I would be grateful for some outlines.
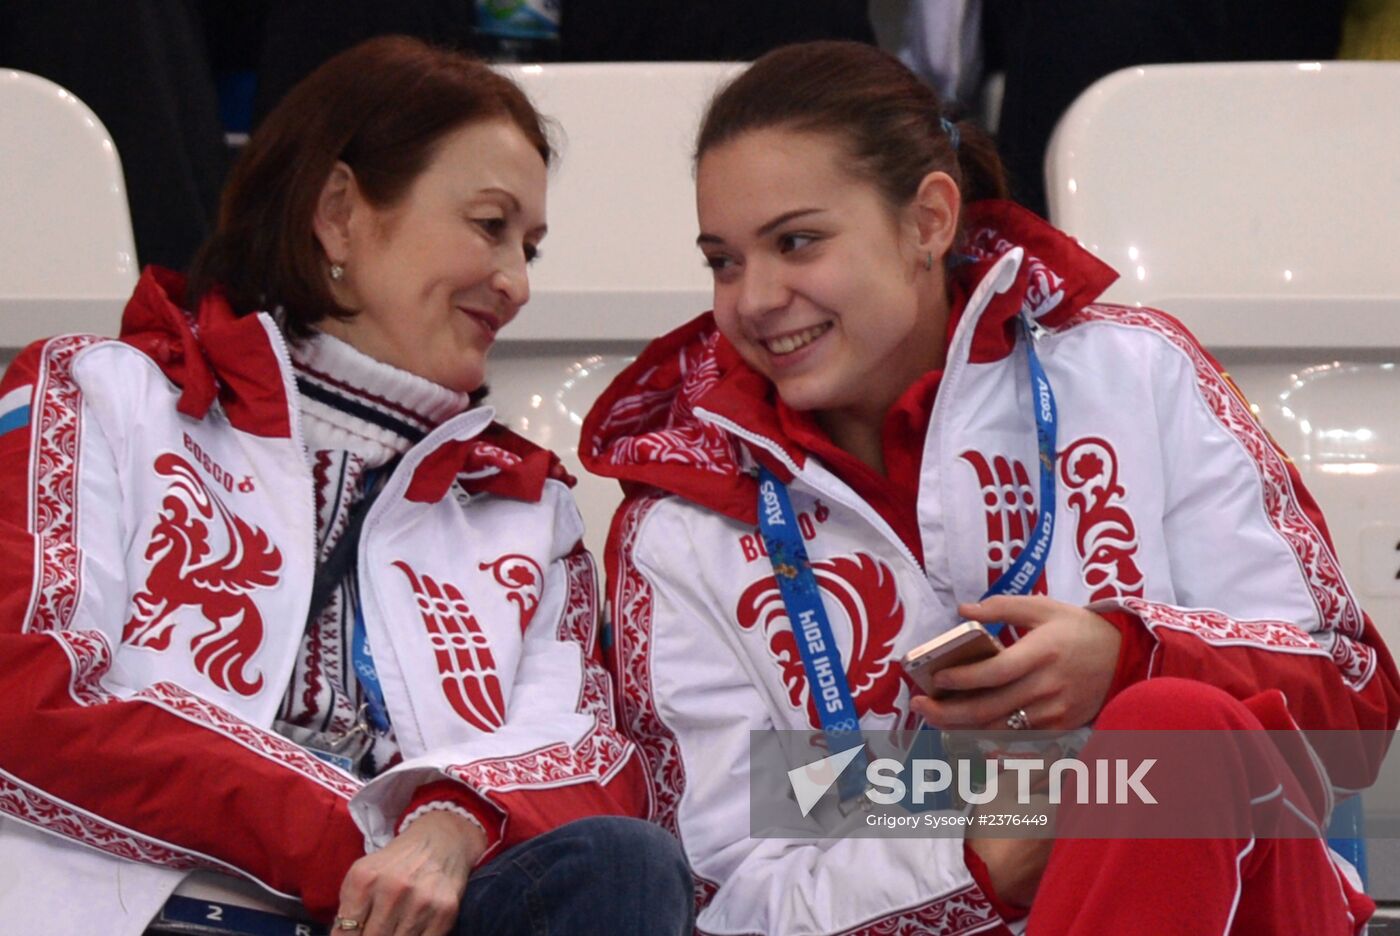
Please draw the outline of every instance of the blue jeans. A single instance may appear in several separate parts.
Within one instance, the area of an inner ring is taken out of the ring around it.
[[[680,846],[671,835],[655,825],[640,820],[616,817],[593,817],[573,822],[506,850],[473,874],[461,901],[457,936],[689,936],[693,932],[695,908],[692,875]]]

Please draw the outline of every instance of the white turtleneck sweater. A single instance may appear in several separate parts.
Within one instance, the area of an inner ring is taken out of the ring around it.
[[[368,483],[378,483],[388,472],[382,470],[442,422],[468,408],[469,397],[372,358],[337,338],[320,333],[291,348],[303,428],[315,481],[318,531],[318,561],[323,564],[345,531],[351,507],[365,495]],[[366,730],[366,694],[350,660],[359,596],[354,566],[352,562],[324,608],[306,626],[300,653],[275,723],[275,729],[295,742],[318,752],[332,752],[342,766],[368,778],[398,761],[398,748],[392,732]]]

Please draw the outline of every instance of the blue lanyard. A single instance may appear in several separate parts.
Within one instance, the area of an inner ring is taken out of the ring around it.
[[[1029,593],[1043,572],[1048,558],[1053,535],[1056,505],[1057,411],[1053,391],[1034,347],[1035,339],[1028,323],[1023,317],[1019,322],[1024,337],[1031,380],[1032,408],[1035,418],[1039,458],[1040,490],[1039,513],[1037,521],[1025,546],[1012,563],[982,596],[981,600],[998,595],[1024,595]],[[986,626],[995,637],[1003,626],[999,623]]]
[[[382,690],[373,657],[368,647],[361,595],[356,579],[350,595],[353,607],[354,624],[351,641],[352,666],[365,697],[366,711],[370,727],[378,734],[386,734],[391,726]],[[372,491],[378,479],[378,470],[372,469],[366,473],[365,482],[366,492]]]
[[[368,649],[362,605],[358,587],[354,591],[354,625],[352,633],[352,662],[357,679],[364,692],[367,716],[370,726],[379,734],[385,734],[390,726],[388,713],[373,657]]]
[[[857,710],[851,694],[840,651],[829,622],[785,485],[765,467],[759,466],[758,524],[802,659],[810,693],[832,755],[864,744]],[[847,768],[840,776],[839,791],[843,801],[859,795],[863,791],[867,758],[864,750],[854,761],[858,769]]]

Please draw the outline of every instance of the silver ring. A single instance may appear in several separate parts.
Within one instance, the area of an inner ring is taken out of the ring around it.
[[[1031,725],[1030,719],[1023,708],[1018,708],[1015,712],[1006,719],[1006,723],[1009,728],[1015,730],[1020,730],[1029,729]]]
[[[361,922],[354,919],[337,917],[334,922],[333,929],[344,931],[358,931],[361,927]]]

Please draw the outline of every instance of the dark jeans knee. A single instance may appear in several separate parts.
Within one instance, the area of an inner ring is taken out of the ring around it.
[[[695,906],[693,877],[677,839],[656,825],[632,818],[602,816],[574,821],[507,850],[474,875],[463,898],[458,931],[476,936],[587,936],[591,934],[614,936],[686,936],[693,931]]]
[[[600,816],[576,821],[565,827],[571,834],[572,844],[593,867],[606,867],[621,881],[647,878],[670,891],[685,894],[689,900],[693,890],[693,877],[682,848],[674,836],[653,823],[626,817]]]

